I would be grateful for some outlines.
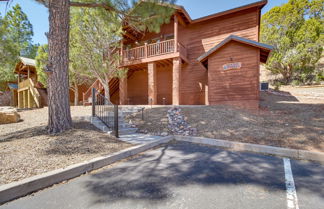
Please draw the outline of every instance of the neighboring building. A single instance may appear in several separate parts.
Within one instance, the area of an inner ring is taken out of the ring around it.
[[[35,60],[23,57],[20,57],[18,62],[14,70],[14,73],[17,74],[17,82],[9,84],[8,85],[12,93],[11,104],[12,106],[16,106],[19,108],[38,108],[42,107],[47,106],[48,102],[47,93],[47,89],[39,82],[36,69]],[[79,104],[82,100],[83,93],[84,93],[90,86],[85,84],[78,86]],[[70,103],[73,104],[74,102],[74,91],[70,90]]]
[[[35,108],[35,107],[39,108],[47,105],[47,96],[46,89],[44,89],[42,85],[38,80],[37,73],[35,65],[35,60],[23,57],[20,57],[18,62],[14,70],[14,73],[17,74],[17,90],[16,88],[17,93],[17,104],[16,104],[18,108]],[[12,89],[14,98],[15,96],[15,88]]]
[[[266,5],[268,1],[258,1],[258,2],[197,19],[193,21],[182,6],[174,6],[175,12],[169,24],[162,25],[160,33],[139,32],[128,26],[124,27],[125,32],[121,50],[122,60],[121,67],[128,68],[128,77],[121,79],[114,79],[110,97],[113,103],[118,103],[124,105],[145,105],[149,104],[156,105],[169,104],[178,105],[203,105],[232,104],[252,108],[258,108],[259,102],[259,65],[266,62],[272,47],[264,44],[259,43],[261,9]]]

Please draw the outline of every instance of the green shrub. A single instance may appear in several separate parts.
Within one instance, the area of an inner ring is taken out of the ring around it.
[[[291,85],[295,86],[299,86],[303,83],[299,80],[293,80],[291,83]]]
[[[315,76],[315,83],[318,84],[319,84],[324,81],[324,71],[319,71]]]
[[[275,91],[279,91],[281,86],[282,85],[280,81],[276,81],[272,84],[274,85],[274,89]]]

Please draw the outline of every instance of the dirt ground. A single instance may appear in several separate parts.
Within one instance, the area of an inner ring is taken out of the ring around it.
[[[324,96],[320,96],[324,93],[324,87],[318,88],[298,89],[292,92],[282,92],[286,96],[276,95],[266,92],[261,93],[260,111],[254,112],[232,108],[228,106],[211,106],[181,107],[182,111],[186,118],[186,120],[192,128],[197,128],[198,132],[198,136],[219,139],[283,147],[324,152]],[[142,131],[146,131],[152,133],[163,132],[168,130],[167,126],[168,122],[167,115],[168,107],[148,109],[145,112],[145,121],[141,121],[141,113],[131,118],[132,122],[138,126]],[[297,94],[300,91],[304,93]]]
[[[29,177],[59,168],[63,168],[73,164],[92,159],[96,157],[116,152],[131,146],[131,145],[107,136],[105,133],[101,132],[88,122],[75,121],[73,129],[61,134],[49,136],[46,131],[45,127],[47,122],[47,108],[42,109],[28,110],[19,112],[22,119],[20,123],[0,125],[0,185],[23,179]],[[79,116],[87,116],[92,112],[88,107],[72,107],[71,111],[72,117]]]

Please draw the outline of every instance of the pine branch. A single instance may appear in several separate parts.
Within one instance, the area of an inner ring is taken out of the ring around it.
[[[133,21],[138,20],[139,17],[138,16],[130,15],[126,12],[121,10],[119,10],[115,8],[114,7],[104,3],[89,3],[77,2],[71,1],[70,4],[70,6],[77,7],[94,8],[103,8],[108,11],[110,12],[114,12],[118,14],[119,16],[121,15],[125,18],[133,20]]]

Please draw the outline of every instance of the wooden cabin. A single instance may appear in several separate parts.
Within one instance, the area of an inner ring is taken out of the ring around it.
[[[139,32],[126,25],[124,29],[124,36],[121,53],[122,58],[121,67],[128,69],[128,75],[124,78],[114,81],[110,95],[112,102],[125,105],[208,105],[227,104],[241,106],[254,109],[259,107],[259,70],[260,63],[265,63],[272,49],[271,46],[259,43],[261,9],[267,4],[267,0],[264,0],[193,20],[182,6],[167,5],[176,9],[169,24],[163,24],[158,34],[145,31]]]
[[[36,69],[35,64],[35,60],[23,57],[20,57],[18,62],[14,70],[14,73],[17,74],[17,81],[18,85],[17,90],[17,104],[18,108],[39,108],[47,105],[47,93],[45,88],[43,88],[42,84],[38,82]]]
[[[37,73],[35,65],[35,60],[27,58],[20,57],[18,62],[14,70],[14,73],[17,74],[17,81],[18,85],[13,85],[15,84],[10,85],[10,89],[12,93],[12,106],[16,106],[19,108],[40,108],[48,105],[48,101],[47,94],[47,90],[39,81],[38,83]],[[78,86],[78,95],[79,101],[76,103],[78,104],[82,103],[83,99],[83,94],[88,90],[89,86],[88,84],[83,84]],[[70,100],[71,105],[75,104],[74,99],[75,101],[75,95],[74,97],[75,92],[70,88],[69,92]]]

